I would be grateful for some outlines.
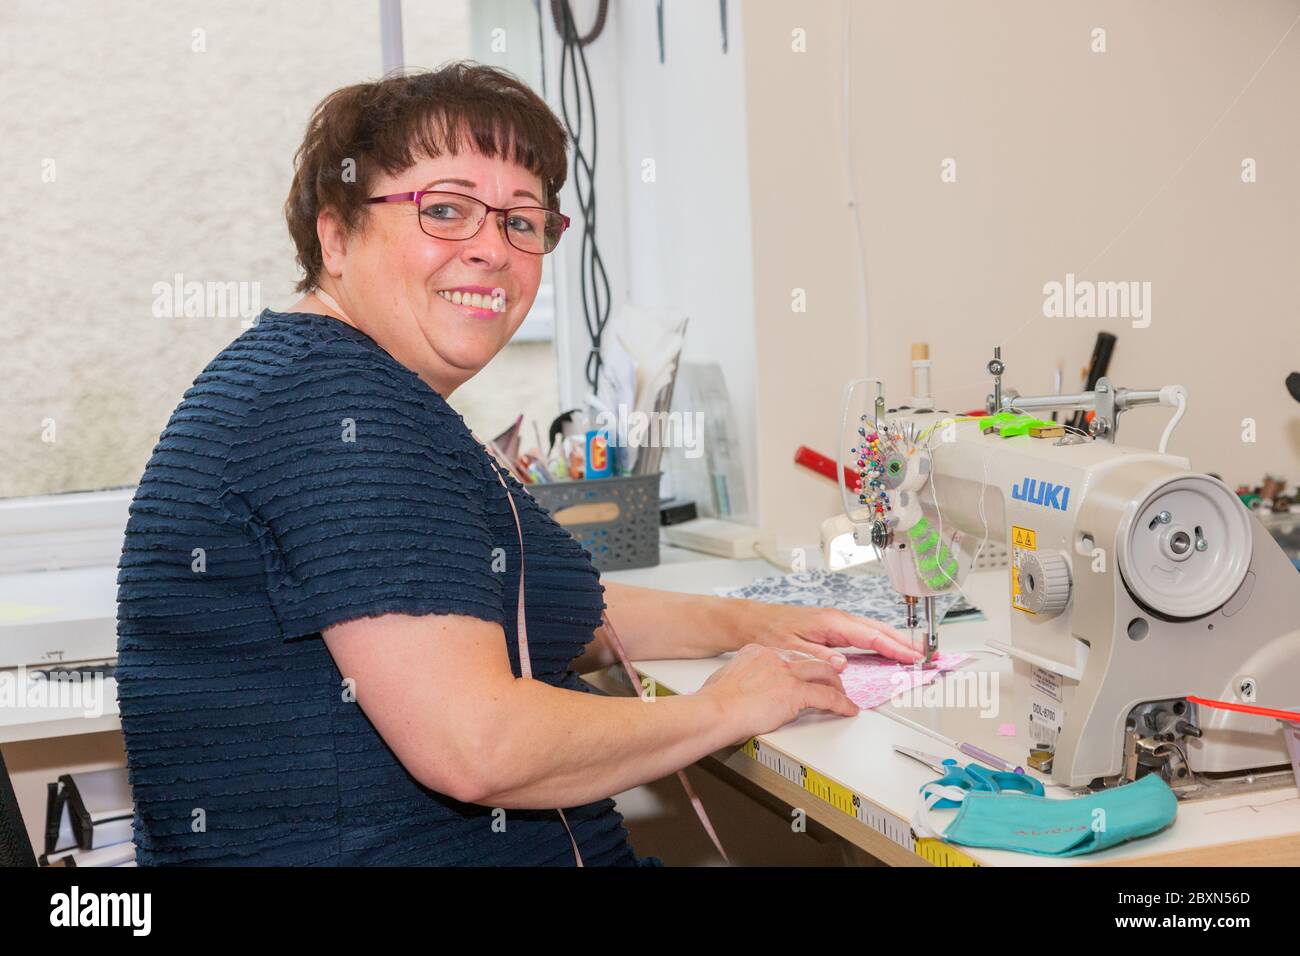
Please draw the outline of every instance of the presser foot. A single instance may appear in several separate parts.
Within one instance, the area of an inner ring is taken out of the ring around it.
[[[1171,788],[1196,787],[1197,779],[1190,765],[1184,743],[1189,738],[1200,737],[1202,732],[1184,699],[1145,702],[1134,708],[1126,721],[1125,746],[1121,783],[1131,782],[1151,773],[1158,773]]]

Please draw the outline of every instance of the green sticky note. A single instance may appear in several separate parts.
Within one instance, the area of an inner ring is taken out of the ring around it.
[[[14,623],[50,615],[60,610],[58,607],[26,604],[15,602],[0,601],[0,623]]]

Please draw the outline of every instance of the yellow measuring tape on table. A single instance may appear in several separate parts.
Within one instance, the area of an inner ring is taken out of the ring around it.
[[[876,807],[858,793],[768,745],[764,745],[755,738],[751,738],[740,749],[745,755],[801,787],[809,793],[853,819],[870,827],[899,845],[915,853],[933,865],[944,867],[973,867],[981,865],[968,855],[941,840],[915,837],[908,822]]]
[[[968,855],[939,839],[914,837],[908,822],[877,808],[854,791],[755,738],[751,738],[738,749],[748,757],[800,787],[810,794],[855,820],[868,826],[934,865],[941,867],[975,867],[981,865]],[[675,692],[642,675],[642,690],[650,697],[674,696]],[[616,668],[611,670],[620,682],[632,689],[628,678]]]

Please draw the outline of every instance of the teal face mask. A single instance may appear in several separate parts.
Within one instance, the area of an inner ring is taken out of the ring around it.
[[[1093,852],[1158,832],[1174,822],[1178,801],[1159,775],[1149,775],[1137,781],[1116,788],[1071,799],[1058,799],[1007,792],[999,794],[928,785],[922,789],[923,803],[913,824],[918,835],[939,837],[956,844],[1054,856],[1071,856]],[[930,809],[942,797],[961,801],[959,812],[942,834],[935,831],[929,824]]]

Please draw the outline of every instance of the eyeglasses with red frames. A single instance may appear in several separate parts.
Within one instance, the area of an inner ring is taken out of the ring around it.
[[[539,206],[493,207],[475,198],[458,193],[441,191],[416,191],[369,198],[365,203],[415,203],[419,208],[418,218],[422,231],[434,238],[458,241],[468,240],[478,234],[489,213],[500,213],[504,235],[511,246],[525,253],[541,255],[553,251],[570,222],[570,217]]]

